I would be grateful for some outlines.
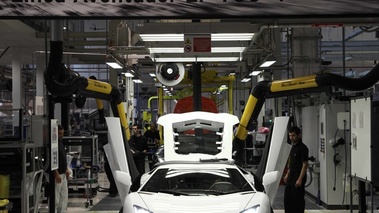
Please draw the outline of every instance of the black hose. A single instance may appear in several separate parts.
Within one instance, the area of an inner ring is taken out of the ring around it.
[[[320,73],[316,76],[315,80],[318,86],[334,86],[343,89],[347,90],[354,91],[364,90],[372,86],[379,81],[379,64],[377,64],[371,71],[364,76],[360,78],[351,78],[331,73]]]
[[[63,43],[60,41],[50,41],[50,45],[51,49],[48,66],[45,72],[45,83],[48,90],[52,95],[60,96],[62,97],[66,96],[70,96],[73,94],[77,93],[79,88],[84,88],[88,86],[88,82],[86,78],[82,77],[77,77],[69,79],[67,82],[63,82],[61,76],[64,76],[65,68],[62,64],[63,47]]]

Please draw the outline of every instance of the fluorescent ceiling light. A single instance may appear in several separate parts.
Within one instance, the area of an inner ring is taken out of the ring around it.
[[[126,76],[124,77],[130,77],[128,78],[133,77],[135,76],[130,72],[127,72],[123,74]]]
[[[271,56],[269,57],[267,57],[264,62],[259,66],[261,67],[268,67],[270,66],[276,62],[276,58]]]
[[[115,62],[106,62],[106,64],[114,69],[122,69],[122,66]]]
[[[277,61],[265,61],[264,63],[259,66],[261,67],[268,67],[275,63]]]
[[[242,52],[244,51],[246,47],[212,47],[211,50],[212,53],[221,53],[236,52]]]
[[[168,48],[163,47],[161,48],[148,48],[150,53],[152,54],[157,53],[184,53],[184,47],[166,47]]]
[[[164,48],[166,47],[162,47],[160,48],[148,48],[150,53],[152,54],[163,53],[184,53],[184,48],[182,47],[170,47]],[[211,50],[212,53],[225,53],[238,52],[242,52],[244,51],[246,47],[212,47]]]
[[[153,41],[184,41],[184,34],[140,34],[141,39],[146,42]]]
[[[149,73],[150,76],[154,78],[156,77],[156,74],[154,73]]]
[[[241,40],[245,40],[245,41],[253,39],[254,33],[217,33],[215,34],[211,34],[211,40],[214,41],[224,41]]]
[[[248,75],[251,76],[255,76],[259,75],[262,71],[253,71]]]
[[[211,41],[227,41],[242,40],[247,41],[252,39],[254,35],[254,33],[214,33],[216,34],[211,34]],[[140,34],[141,39],[146,42],[161,41],[184,41],[184,34]],[[198,34],[194,34],[195,37]],[[187,34],[190,35],[192,34]]]
[[[245,83],[250,81],[252,79],[250,77],[246,77],[242,79],[241,82]]]
[[[239,61],[240,59],[240,57],[197,57],[199,58],[193,57],[185,57],[181,58],[154,58],[152,59],[156,61],[154,62],[197,62],[195,61],[202,62],[218,62],[225,61],[223,62],[232,61]]]
[[[133,82],[136,83],[144,83],[139,79],[133,79]]]

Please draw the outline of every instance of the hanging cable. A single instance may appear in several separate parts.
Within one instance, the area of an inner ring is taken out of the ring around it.
[[[337,163],[338,165],[336,157],[337,156],[336,149],[338,147],[333,147],[334,151],[334,155],[333,159],[334,165],[334,178],[333,191],[337,190],[336,189],[336,177],[337,173],[336,168],[337,170]],[[337,141],[336,139],[338,131],[340,130],[338,129],[337,129],[334,136],[334,143],[338,142]]]
[[[343,178],[344,176],[344,179],[343,184],[344,182],[343,191],[344,189],[342,204],[340,205],[343,205],[345,201],[345,196],[346,186],[347,176],[346,178],[347,172],[347,161],[348,163],[347,159],[348,161],[347,156],[348,152],[347,151],[347,147],[345,143],[345,172]],[[344,133],[344,138],[346,138],[346,120],[344,120],[344,128],[343,135]],[[352,202],[351,200],[350,202]]]

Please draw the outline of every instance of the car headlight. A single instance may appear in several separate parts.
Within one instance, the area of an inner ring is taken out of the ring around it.
[[[144,208],[137,205],[133,205],[133,209],[134,213],[154,213]]]
[[[241,213],[258,213],[260,208],[260,205],[256,205],[256,206],[251,207],[240,212]]]

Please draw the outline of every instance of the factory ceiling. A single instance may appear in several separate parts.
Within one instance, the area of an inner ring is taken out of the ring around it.
[[[379,40],[374,37],[367,39],[354,39],[364,34],[372,34],[378,31],[377,25],[379,18],[368,17],[348,18],[311,18],[298,19],[290,18],[232,19],[207,19],[203,20],[183,19],[164,19],[128,20],[113,19],[107,20],[82,20],[61,20],[66,28],[63,32],[64,50],[65,54],[64,61],[69,67],[85,76],[90,75],[96,75],[105,81],[111,69],[104,64],[109,58],[116,59],[126,67],[138,67],[138,75],[144,82],[143,87],[152,93],[156,92],[155,82],[149,74],[155,72],[157,63],[164,57],[174,58],[184,52],[174,53],[154,52],[158,48],[184,48],[183,40],[175,42],[148,40],[142,38],[141,34],[172,33],[180,33],[197,35],[202,34],[242,32],[253,34],[248,40],[239,39],[223,41],[211,41],[212,47],[224,48],[239,47],[239,52],[226,51],[218,53],[211,53],[214,55],[236,57],[235,61],[210,61],[205,63],[207,70],[215,70],[218,77],[225,77],[232,73],[238,73],[240,79],[266,58],[273,55],[282,59],[272,70],[284,70],[290,68],[290,46],[287,39],[291,28],[320,28],[320,43],[319,56],[322,61],[321,66],[328,67],[329,71],[342,72],[344,63],[349,63],[350,69],[360,68],[367,71],[379,56]],[[48,43],[51,37],[50,26],[51,20],[24,20],[20,19],[14,20],[5,19],[0,21],[0,63],[4,72],[11,70],[12,58],[16,56],[26,70],[38,60],[46,59],[45,50],[49,51]],[[327,28],[343,29],[348,31],[344,36],[333,40],[323,40],[322,29]],[[281,34],[279,42],[274,38],[277,33]],[[123,26],[128,28],[131,32],[122,32]],[[10,76],[10,72],[7,72],[6,76]],[[184,88],[189,85],[180,85]],[[346,57],[342,61],[342,55]]]

